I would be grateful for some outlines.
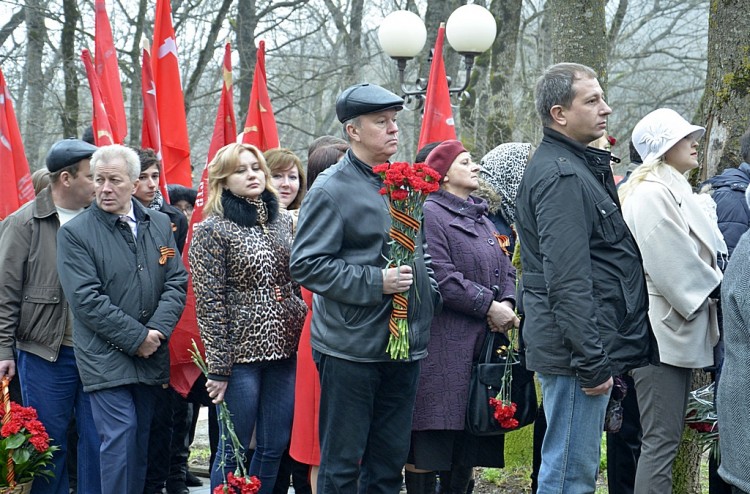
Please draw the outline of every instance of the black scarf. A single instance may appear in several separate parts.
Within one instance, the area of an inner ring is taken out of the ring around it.
[[[277,219],[279,210],[278,199],[271,191],[264,190],[258,199],[254,200],[238,196],[234,194],[227,189],[224,189],[222,195],[222,205],[224,212],[224,217],[237,224],[244,227],[252,227],[274,222]]]

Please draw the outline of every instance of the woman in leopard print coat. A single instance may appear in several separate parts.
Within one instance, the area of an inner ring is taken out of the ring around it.
[[[233,418],[235,431],[247,450],[255,426],[257,430],[257,446],[250,465],[250,473],[259,477],[262,484],[261,493],[272,492],[281,456],[289,441],[292,419],[297,346],[306,311],[306,307],[289,273],[289,261],[292,239],[292,220],[290,214],[279,210],[278,200],[263,155],[252,145],[230,144],[219,151],[209,167],[209,190],[204,212],[205,220],[195,226],[189,257],[193,278],[198,324],[205,347],[209,374],[206,387],[215,404],[226,400]],[[222,466],[227,473],[235,470],[236,460],[231,454],[230,445],[221,443],[211,473],[211,490],[222,483],[221,450],[226,452],[226,464]]]

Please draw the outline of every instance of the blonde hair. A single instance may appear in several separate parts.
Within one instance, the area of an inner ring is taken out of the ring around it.
[[[293,210],[298,209],[305,195],[307,188],[305,173],[300,158],[289,149],[285,148],[276,148],[265,151],[264,156],[271,175],[278,172],[283,172],[295,166],[297,172],[299,185],[297,194],[293,201],[287,206],[286,210]]]
[[[680,175],[680,172],[670,165],[662,157],[655,160],[640,165],[632,172],[627,181],[620,186],[618,190],[618,195],[622,205],[625,201],[644,180],[649,174],[653,174],[663,179],[669,180],[675,177],[675,174]]]
[[[208,165],[208,198],[203,210],[203,217],[205,218],[212,214],[223,216],[222,196],[226,179],[240,167],[240,154],[247,151],[255,156],[265,176],[265,190],[278,195],[271,181],[271,175],[262,152],[253,145],[241,143],[233,143],[225,146],[218,151],[213,159]]]

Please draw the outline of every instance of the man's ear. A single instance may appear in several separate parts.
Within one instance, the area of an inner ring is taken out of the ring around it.
[[[554,122],[563,127],[567,124],[567,118],[565,114],[565,108],[560,105],[554,105],[550,110],[550,114]]]
[[[349,140],[359,142],[361,139],[359,135],[359,129],[354,125],[350,123],[351,124],[347,124],[346,128],[346,132],[349,137]]]
[[[64,171],[60,174],[59,181],[59,182],[63,185],[70,188],[73,177],[69,171]]]
[[[136,192],[139,185],[140,179],[136,179],[134,183],[133,184],[133,189],[131,193],[131,195],[134,195],[135,191]]]

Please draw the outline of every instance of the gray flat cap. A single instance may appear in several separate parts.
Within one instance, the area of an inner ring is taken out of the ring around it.
[[[98,148],[93,145],[81,140],[73,138],[69,138],[56,142],[50,149],[46,157],[46,167],[52,173],[74,164],[81,160],[90,158]]]

